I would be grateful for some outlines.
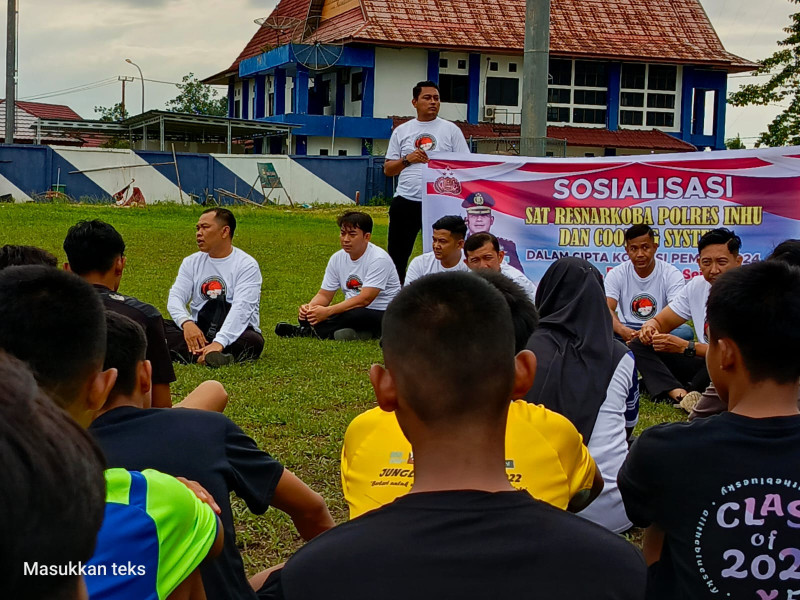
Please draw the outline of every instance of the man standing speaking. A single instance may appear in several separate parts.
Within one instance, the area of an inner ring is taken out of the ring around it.
[[[441,104],[438,85],[432,81],[423,81],[414,86],[412,104],[417,112],[417,117],[395,128],[391,136],[384,166],[384,174],[389,177],[400,176],[389,212],[388,252],[395,265],[401,284],[405,279],[406,269],[416,238],[422,227],[422,175],[424,166],[429,160],[428,151],[469,153],[469,148],[460,129],[454,124],[438,117]]]

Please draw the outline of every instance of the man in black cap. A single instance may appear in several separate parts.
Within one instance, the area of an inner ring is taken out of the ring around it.
[[[469,195],[462,203],[462,207],[466,209],[467,214],[465,219],[468,229],[468,237],[476,233],[489,233],[494,220],[492,210],[495,203],[494,199],[486,192],[476,192]],[[518,256],[515,243],[511,240],[498,237],[500,248],[504,253],[506,262],[523,273],[524,271]]]

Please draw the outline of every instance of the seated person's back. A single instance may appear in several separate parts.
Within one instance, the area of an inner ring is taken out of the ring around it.
[[[536,595],[543,598],[642,598],[645,573],[641,556],[632,545],[597,526],[532,498],[527,492],[514,490],[506,476],[504,441],[509,399],[530,386],[535,370],[535,357],[527,351],[514,355],[514,335],[508,307],[497,289],[466,272],[425,276],[403,290],[390,305],[385,316],[382,337],[385,367],[373,366],[370,375],[380,408],[396,412],[398,423],[414,449],[415,482],[410,493],[390,504],[335,528],[308,544],[289,560],[281,576],[282,596],[291,599],[328,597],[401,599],[457,598],[488,594],[499,599]],[[475,367],[480,357],[482,368]]]
[[[599,272],[585,260],[570,257],[558,260],[547,270],[538,288],[537,301],[541,319],[539,328],[531,337],[527,347],[535,353],[539,360],[536,380],[526,396],[527,401],[541,404],[567,417],[582,435],[603,476],[605,485],[600,495],[581,515],[616,532],[622,532],[630,527],[616,484],[616,475],[627,453],[628,430],[634,427],[638,419],[638,385],[633,357],[625,346],[613,339],[610,315],[605,300]]]
[[[237,545],[230,499],[231,492],[242,498],[253,513],[262,515],[273,503],[279,507],[289,506],[287,499],[295,502],[290,514],[293,518],[298,514],[315,515],[319,522],[310,517],[297,523],[301,533],[309,537],[334,525],[323,501],[277,461],[257,447],[256,443],[228,418],[218,413],[184,408],[162,409],[146,407],[150,364],[144,360],[145,339],[142,328],[124,316],[107,313],[108,349],[104,366],[117,369],[118,379],[101,414],[88,429],[103,449],[109,465],[137,470],[152,469],[197,481],[206,488],[220,506],[225,538],[222,554],[213,561],[208,561],[201,569],[207,596],[211,600],[254,598],[254,592],[248,583]]]
[[[800,358],[800,270],[778,262],[766,261],[731,270],[720,276],[711,288],[707,306],[709,344],[707,358],[710,375],[729,412],[692,422],[656,425],[641,434],[619,474],[619,484],[629,517],[637,526],[648,527],[644,536],[644,553],[650,567],[649,598],[792,598],[800,587],[798,533],[800,526],[800,417],[797,405]]]

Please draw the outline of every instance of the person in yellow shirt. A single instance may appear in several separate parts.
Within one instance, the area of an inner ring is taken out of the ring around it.
[[[506,473],[512,486],[529,492],[533,497],[560,508],[575,512],[583,509],[599,494],[603,486],[602,478],[579,433],[567,419],[557,413],[522,400],[515,400],[510,404],[506,432]],[[341,460],[341,475],[344,494],[349,506],[351,519],[391,502],[409,491],[414,481],[414,460],[411,445],[402,432],[395,416],[376,407],[356,417],[346,431]],[[509,306],[514,324],[516,352],[524,348],[538,321],[536,309],[520,286],[499,273],[483,270],[475,273],[494,285],[504,296]]]

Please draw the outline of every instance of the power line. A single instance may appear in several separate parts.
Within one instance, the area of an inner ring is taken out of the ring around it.
[[[33,100],[43,98],[69,94],[88,90],[109,85],[116,82],[116,78],[108,78],[106,79],[66,88],[44,92],[21,98],[21,100]]]

